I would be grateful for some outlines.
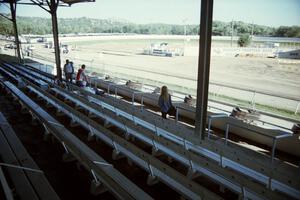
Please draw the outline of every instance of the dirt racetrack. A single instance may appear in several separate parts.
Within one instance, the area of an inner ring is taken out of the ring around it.
[[[62,40],[64,44],[69,44],[71,51],[67,54],[61,54],[63,63],[67,58],[73,61],[77,67],[82,64],[86,64],[88,69],[112,75],[116,75],[126,79],[136,79],[145,83],[150,80],[158,86],[162,84],[167,84],[170,88],[194,95],[196,91],[197,68],[198,56],[189,56],[167,57],[145,55],[141,55],[144,49],[148,49],[151,43],[160,42],[169,42],[169,49],[183,48],[197,48],[198,42],[194,40],[186,42],[181,39],[126,39],[92,40],[91,38],[87,41],[79,37],[69,41],[64,38]],[[240,57],[218,56],[212,56],[211,60],[210,79],[210,83],[218,83],[248,89],[265,92],[288,98],[300,99],[300,60],[295,60],[259,57]],[[271,98],[268,96],[256,94],[255,101],[261,104],[285,109],[295,111],[299,101],[284,100],[284,98]],[[250,101],[253,96],[251,92],[245,93],[238,90],[230,89],[223,87],[215,86],[211,84],[210,88],[210,92],[232,97],[246,101]],[[45,48],[43,44],[34,44],[33,55],[41,55],[54,61],[54,56],[53,49]],[[212,46],[216,46],[220,47],[222,43],[213,41]]]

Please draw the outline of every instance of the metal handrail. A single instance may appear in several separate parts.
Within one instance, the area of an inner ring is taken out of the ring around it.
[[[274,159],[275,155],[275,151],[276,147],[277,139],[280,139],[292,136],[294,134],[288,132],[280,131],[278,129],[278,132],[282,133],[282,134],[274,136],[267,134],[265,132],[257,130],[253,130],[255,129],[248,127],[250,126],[242,126],[236,123],[232,123],[227,120],[225,124],[226,124],[225,138],[225,142],[226,146],[228,142],[229,130],[230,126],[229,125],[235,126],[244,129],[249,130],[251,131],[259,134],[272,139],[273,141],[272,147],[271,160],[271,164],[273,164]],[[228,117],[231,118],[233,117]]]

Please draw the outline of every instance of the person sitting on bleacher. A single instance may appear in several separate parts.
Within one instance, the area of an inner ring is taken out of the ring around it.
[[[61,80],[57,77],[59,76],[54,76],[54,78],[53,83],[63,88],[65,88],[66,87],[64,83],[60,81]]]
[[[295,123],[291,129],[291,130],[293,133],[294,134],[300,134],[300,123]]]
[[[160,91],[160,89],[161,88],[157,87],[153,90],[152,94],[158,94]]]
[[[186,95],[184,99],[184,103],[185,103],[191,106],[193,103],[193,97],[190,95]]]
[[[85,65],[83,64],[79,70],[78,70],[76,78],[76,84],[80,87],[84,87],[86,86],[88,81],[87,80],[87,76],[85,74]]]

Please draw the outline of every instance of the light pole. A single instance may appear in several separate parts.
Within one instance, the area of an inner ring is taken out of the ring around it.
[[[182,21],[184,25],[184,47],[183,51],[185,54],[186,44],[186,26],[187,18],[184,18],[186,19],[182,19],[184,20]]]
[[[233,40],[233,36],[234,22],[232,18],[231,27],[231,46],[232,48]]]
[[[184,18],[186,19],[182,19],[184,20],[182,21],[184,25],[184,34],[186,37],[186,33],[187,31],[186,26],[187,18]]]

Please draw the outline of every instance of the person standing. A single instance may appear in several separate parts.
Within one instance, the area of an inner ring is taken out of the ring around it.
[[[161,91],[158,102],[158,104],[160,108],[162,114],[162,118],[166,119],[167,114],[175,116],[176,110],[172,104],[171,96],[168,92],[168,90],[167,86],[162,86]]]
[[[76,78],[76,84],[81,87],[87,86],[86,85],[88,81],[87,80],[87,76],[85,74],[85,67],[87,67],[83,64],[79,70],[78,70]]]
[[[64,70],[66,81],[67,82],[72,82],[72,75],[74,72],[74,70],[72,62],[69,62],[68,58],[66,61],[66,64],[64,66]]]

